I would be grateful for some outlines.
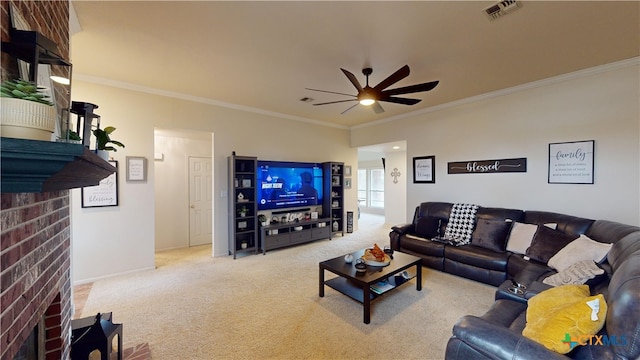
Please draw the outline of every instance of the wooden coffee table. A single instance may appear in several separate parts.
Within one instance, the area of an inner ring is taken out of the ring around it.
[[[395,280],[395,276],[412,267],[416,266],[416,273],[410,277],[416,276],[416,290],[420,292],[422,287],[421,274],[421,259],[415,256],[395,251],[393,257],[388,266],[367,266],[366,272],[360,273],[357,272],[355,266],[355,259],[361,258],[365,250],[360,250],[353,253],[354,261],[351,263],[346,263],[344,259],[345,255],[324,261],[319,263],[319,296],[324,298],[324,287],[325,285],[363,304],[364,308],[364,323],[369,325],[370,319],[371,301],[396,287]],[[379,294],[371,289],[371,285],[375,285],[384,280],[388,280],[388,283],[394,287]],[[339,276],[325,281],[324,272],[326,270]]]

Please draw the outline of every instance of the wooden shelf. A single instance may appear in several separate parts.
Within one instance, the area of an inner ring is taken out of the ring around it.
[[[21,139],[7,138],[2,137],[0,141],[1,169],[1,193],[31,193],[56,191],[98,185],[100,181],[118,170],[117,169],[82,145],[78,144],[61,143]]]

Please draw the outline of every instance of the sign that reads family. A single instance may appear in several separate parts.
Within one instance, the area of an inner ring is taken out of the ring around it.
[[[515,158],[511,159],[487,160],[482,160],[462,162],[448,162],[448,174],[459,174],[482,173],[495,173],[518,172],[526,172],[526,158]]]

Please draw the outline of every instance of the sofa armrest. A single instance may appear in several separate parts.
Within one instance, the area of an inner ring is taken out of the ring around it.
[[[404,235],[408,233],[414,232],[414,224],[412,223],[407,223],[409,224],[404,224],[398,225],[391,227],[392,231],[397,233],[400,235]]]
[[[468,315],[461,318],[456,324],[453,329],[453,336],[477,352],[482,354],[488,358],[495,359],[567,359],[565,356],[549,350],[542,345],[523,336],[507,328],[494,324],[475,316]],[[456,358],[455,354],[451,354],[447,353],[447,358]]]

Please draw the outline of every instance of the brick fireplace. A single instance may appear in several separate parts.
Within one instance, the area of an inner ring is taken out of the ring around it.
[[[70,334],[72,310],[70,267],[70,230],[69,191],[17,192],[5,193],[5,160],[5,149],[3,144],[2,155],[2,188],[0,218],[1,229],[0,246],[0,359],[12,359],[37,325],[44,341],[38,350],[45,359],[68,359],[70,354]],[[49,0],[42,1],[10,0],[1,2],[2,41],[10,41],[9,30],[13,11],[27,21],[30,29],[37,31],[55,42],[61,55],[68,59],[69,49],[69,2]],[[1,66],[2,80],[16,78],[18,74],[17,61],[3,52]],[[68,108],[68,97],[56,86],[56,98],[59,108]],[[54,74],[62,69],[51,68]]]
[[[70,323],[72,316],[70,265],[70,230],[69,199],[68,190],[54,192],[1,194],[2,209],[0,215],[2,230],[0,240],[1,249],[0,254],[0,302],[2,310],[0,321],[1,359],[12,359],[38,323],[43,319],[44,327],[44,349],[39,349],[46,359],[68,359],[70,352]]]

